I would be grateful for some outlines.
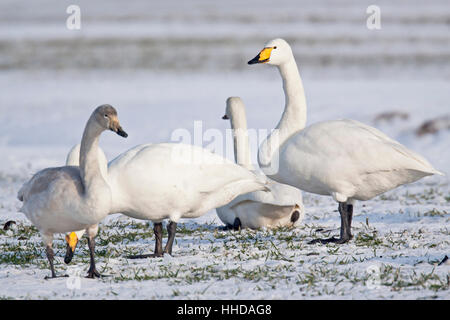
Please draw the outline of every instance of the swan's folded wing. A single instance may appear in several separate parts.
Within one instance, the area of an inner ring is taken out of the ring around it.
[[[294,143],[298,149],[303,153],[296,158],[300,159],[305,156],[310,156],[323,168],[324,162],[331,168],[333,172],[338,169],[343,173],[348,172],[353,175],[372,174],[378,172],[403,170],[416,171],[431,174],[441,174],[435,170],[427,160],[386,135],[377,129],[353,120],[344,119],[316,123],[307,128],[299,135]]]
[[[294,187],[288,185],[272,182],[267,185],[268,191],[257,191],[245,194],[238,197],[231,202],[230,205],[231,206],[243,201],[252,201],[279,206],[287,206],[302,205],[302,194],[300,190]]]
[[[380,144],[384,144],[385,146],[398,153],[398,154],[402,159],[401,163],[401,167],[404,167],[406,163],[410,163],[411,169],[419,171],[426,172],[431,174],[435,174],[444,175],[442,173],[433,168],[433,167],[425,158],[409,149],[404,146],[397,141],[389,137],[382,132],[377,129],[354,120],[343,120],[357,127],[359,130],[364,131],[370,136],[378,140]]]

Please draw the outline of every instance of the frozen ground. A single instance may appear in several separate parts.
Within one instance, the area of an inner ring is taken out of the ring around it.
[[[309,1],[300,6],[294,1],[286,1],[277,8],[247,4],[237,7],[228,3],[218,8],[199,0],[190,8],[159,5],[147,11],[143,0],[121,10],[106,5],[94,7],[80,1],[84,16],[82,34],[72,34],[60,25],[60,11],[64,22],[66,5],[49,1],[40,6],[5,0],[0,7],[0,24],[14,27],[0,29],[0,226],[11,219],[18,223],[11,231],[0,230],[0,298],[213,299],[297,299],[305,298],[420,299],[449,299],[449,265],[436,266],[450,251],[450,131],[442,130],[435,135],[415,136],[415,130],[425,121],[450,114],[449,31],[450,8],[444,0],[421,6],[421,1],[380,4],[386,18],[380,33],[370,33],[365,27],[365,5],[344,1],[336,8],[329,2]],[[264,66],[246,66],[245,61],[253,57],[267,40],[275,36],[292,38],[307,95],[309,123],[328,119],[352,118],[375,126],[427,158],[436,168],[446,173],[446,177],[430,177],[355,206],[354,239],[347,245],[307,245],[308,240],[338,233],[340,221],[336,206],[330,198],[304,194],[307,215],[302,225],[295,229],[230,232],[219,230],[220,222],[213,211],[198,219],[180,223],[173,257],[139,261],[125,259],[126,254],[153,251],[154,239],[151,225],[119,215],[110,216],[102,223],[97,242],[97,260],[101,271],[111,276],[101,280],[82,279],[89,264],[85,240],[81,241],[71,266],[63,264],[64,244],[62,235],[56,239],[58,272],[72,275],[69,279],[42,280],[49,272],[43,248],[36,231],[18,210],[17,190],[36,170],[62,164],[70,147],[79,141],[86,119],[95,106],[108,102],[117,108],[128,140],[106,132],[100,141],[109,159],[139,143],[169,141],[174,129],[184,128],[192,132],[195,120],[202,120],[203,131],[213,127],[223,131],[230,125],[221,119],[227,96],[241,96],[247,106],[249,128],[272,128],[278,121],[284,103],[279,76],[275,69]],[[380,114],[393,111],[406,113],[408,118],[374,121]]]

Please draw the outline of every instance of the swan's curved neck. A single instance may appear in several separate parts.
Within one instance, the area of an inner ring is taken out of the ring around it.
[[[261,165],[266,166],[270,165],[271,160],[275,152],[278,152],[279,147],[294,134],[304,128],[306,124],[307,114],[307,108],[303,85],[294,57],[283,64],[279,65],[278,68],[283,81],[283,87],[285,95],[285,108],[281,118],[273,133],[272,132],[262,144],[259,150],[258,158]]]
[[[88,198],[92,198],[97,196],[97,192],[100,191],[100,187],[107,186],[105,181],[103,178],[101,173],[98,155],[99,151],[98,147],[99,137],[104,129],[95,121],[94,115],[92,115],[88,121],[84,130],[80,148],[80,156],[79,160],[80,174],[85,188],[85,192],[84,196]]]
[[[231,118],[231,127],[233,131],[234,149],[235,162],[245,168],[249,170],[255,170],[251,162],[251,156],[249,146],[249,140],[247,128],[247,123],[246,116],[244,111],[234,114]]]

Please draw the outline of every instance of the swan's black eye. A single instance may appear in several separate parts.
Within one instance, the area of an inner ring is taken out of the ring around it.
[[[106,118],[108,118],[108,115],[106,114],[103,116]]]
[[[274,46],[273,49],[277,49],[277,46]]]

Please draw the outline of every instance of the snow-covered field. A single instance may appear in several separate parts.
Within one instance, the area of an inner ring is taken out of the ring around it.
[[[18,224],[10,230],[0,230],[0,298],[199,299],[351,299],[449,299],[449,265],[437,265],[450,251],[450,131],[445,128],[436,133],[417,136],[416,130],[427,120],[450,115],[450,6],[444,1],[379,2],[382,12],[382,30],[368,31],[365,25],[367,2],[295,1],[246,3],[237,2],[215,3],[204,1],[148,4],[141,0],[122,8],[102,2],[78,1],[82,11],[82,31],[68,31],[65,27],[67,1],[42,1],[38,4],[4,0],[0,7],[0,226],[13,219]],[[85,239],[81,241],[71,266],[63,263],[65,247],[62,234],[55,240],[57,272],[72,276],[47,281],[48,265],[38,233],[18,210],[17,190],[33,173],[45,167],[62,165],[72,145],[78,143],[86,120],[93,108],[105,102],[117,107],[121,123],[130,136],[125,140],[106,132],[100,140],[109,160],[136,144],[169,141],[174,129],[182,128],[193,131],[195,121],[202,121],[203,131],[214,127],[224,132],[230,125],[222,119],[227,96],[240,96],[247,105],[249,128],[269,129],[276,125],[284,105],[281,81],[276,70],[267,66],[249,66],[245,63],[258,53],[265,41],[277,36],[291,40],[307,94],[309,124],[326,119],[351,118],[375,126],[413,150],[425,156],[437,169],[446,173],[445,177],[430,177],[356,205],[352,241],[345,245],[307,245],[310,239],[339,233],[340,220],[336,204],[329,198],[304,193],[306,217],[301,226],[296,229],[224,231],[214,211],[200,218],[180,222],[172,256],[139,261],[125,259],[126,254],[150,252],[155,247],[151,224],[116,214],[102,222],[96,248],[99,270],[111,276],[98,280],[85,279],[89,258]],[[403,113],[408,116],[375,120],[385,112]]]

